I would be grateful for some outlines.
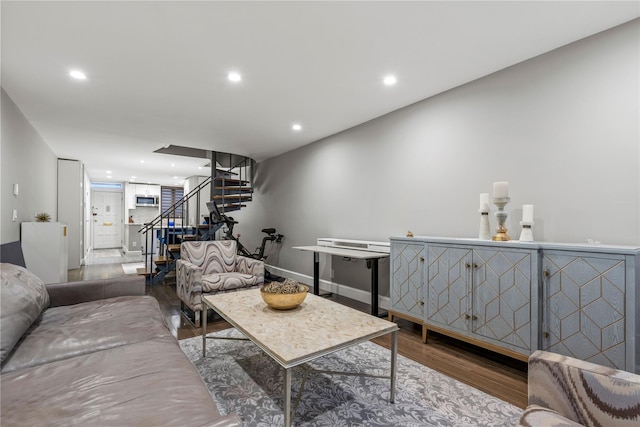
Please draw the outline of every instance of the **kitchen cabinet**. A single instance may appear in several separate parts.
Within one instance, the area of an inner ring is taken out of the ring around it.
[[[139,232],[143,224],[132,224],[130,223],[125,225],[125,234],[124,245],[123,249],[127,252],[139,252],[144,253],[144,248],[143,246],[144,242],[143,238],[143,234]]]
[[[124,187],[125,194],[124,199],[125,197],[125,214],[130,209],[136,209],[136,197],[135,199],[136,191],[136,184],[125,183],[125,189]]]
[[[135,192],[136,195],[155,196],[160,196],[161,194],[161,186],[159,185],[147,184],[135,184],[136,191]]]

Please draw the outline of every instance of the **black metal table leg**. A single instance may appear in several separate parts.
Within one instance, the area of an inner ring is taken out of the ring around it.
[[[319,285],[319,254],[318,252],[314,252],[314,274],[313,291],[315,295],[319,295],[320,288]]]

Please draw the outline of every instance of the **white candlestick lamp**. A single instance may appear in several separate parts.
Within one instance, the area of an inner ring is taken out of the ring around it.
[[[523,215],[521,223],[522,229],[519,241],[533,241],[533,235],[532,228],[534,224],[533,218],[534,218],[534,205],[523,205]]]
[[[489,203],[489,193],[480,193],[480,206],[479,211],[480,215],[479,239],[486,240],[491,240],[490,228],[489,223],[489,210],[490,212]]]

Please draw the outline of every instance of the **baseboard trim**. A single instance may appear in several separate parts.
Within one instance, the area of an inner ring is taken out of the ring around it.
[[[322,279],[320,281],[320,290],[326,292],[332,293],[364,303],[369,304],[371,303],[371,293],[363,290],[354,288],[346,285]],[[308,275],[277,267],[271,265],[265,264],[265,267],[273,274],[278,276],[287,277],[308,285],[312,288],[313,286],[313,276]],[[379,306],[381,309],[388,310],[390,306],[390,302],[389,297],[381,296],[379,298]]]

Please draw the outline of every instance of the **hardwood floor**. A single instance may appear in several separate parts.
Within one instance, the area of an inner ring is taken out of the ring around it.
[[[428,345],[421,342],[421,329],[415,324],[402,320],[397,320],[400,330],[398,341],[398,353],[428,367],[481,390],[521,408],[525,408],[527,404],[527,367],[525,363],[429,331]],[[154,296],[158,301],[171,332],[179,339],[189,338],[201,335],[201,329],[194,326],[180,311],[180,302],[175,291],[175,279],[169,276],[164,283],[147,287],[147,294]],[[120,264],[83,265],[79,270],[69,270],[69,280],[86,280],[124,276],[124,272]],[[368,305],[344,298],[334,297],[337,302],[368,312]],[[209,322],[207,330],[211,332],[225,329],[231,326],[223,320],[214,319]],[[390,348],[390,337],[386,336],[372,340],[380,345]]]

